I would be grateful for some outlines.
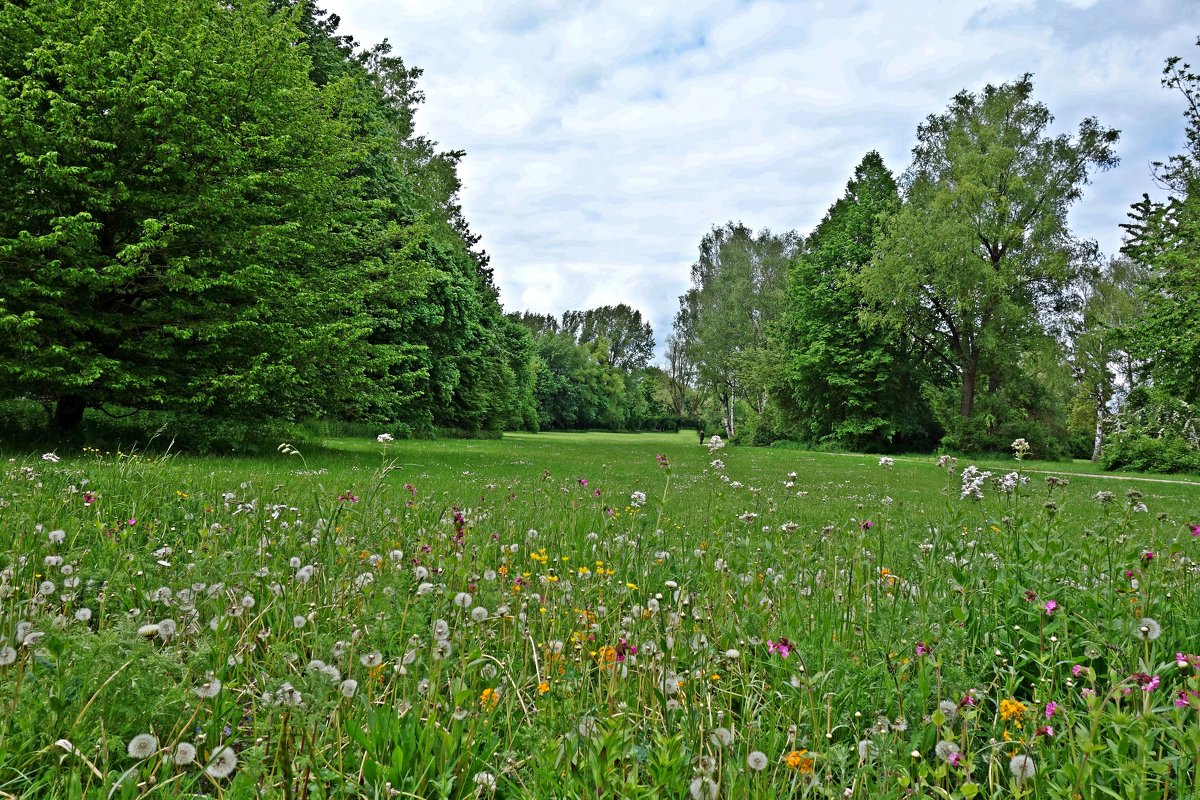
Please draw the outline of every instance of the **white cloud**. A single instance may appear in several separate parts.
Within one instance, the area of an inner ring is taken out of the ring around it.
[[[1122,129],[1122,167],[1097,177],[1071,216],[1077,231],[1115,252],[1128,205],[1153,188],[1147,164],[1182,148],[1182,101],[1158,86],[1163,58],[1191,54],[1200,6],[1187,0],[1157,0],[1144,6],[1116,0],[988,0],[984,2],[715,0],[686,4],[624,0],[588,3],[397,0],[328,0],[320,4],[342,18],[342,30],[368,45],[387,37],[409,65],[421,67],[427,100],[417,117],[418,128],[446,148],[467,150],[462,168],[464,212],[490,254],[506,307],[551,312],[628,301],[652,320],[661,346],[702,235],[731,218],[755,227],[809,231],[841,192],[854,166],[868,150],[878,149],[896,174],[906,167],[917,126],[927,115],[940,112],[956,92],[1035,73],[1036,96],[1057,116],[1056,130],[1071,130],[1085,115]]]

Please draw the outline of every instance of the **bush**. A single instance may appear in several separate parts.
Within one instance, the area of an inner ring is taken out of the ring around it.
[[[1104,443],[1103,464],[1107,470],[1126,469],[1158,473],[1181,472],[1200,472],[1200,412],[1188,403],[1154,389],[1137,388],[1130,393],[1123,410],[1108,420],[1109,435]]]

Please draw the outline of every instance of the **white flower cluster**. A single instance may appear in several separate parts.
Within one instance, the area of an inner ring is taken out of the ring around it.
[[[962,487],[960,495],[960,499],[966,499],[968,498],[979,499],[983,498],[982,488],[986,480],[991,477],[992,473],[985,471],[981,471],[974,465],[970,465],[963,470],[962,475]]]
[[[996,487],[1001,493],[1010,494],[1014,492],[1018,486],[1027,485],[1029,481],[1028,477],[1023,476],[1016,472],[1011,472],[996,480]]]

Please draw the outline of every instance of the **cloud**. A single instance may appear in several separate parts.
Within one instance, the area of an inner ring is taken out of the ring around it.
[[[322,5],[342,18],[342,30],[368,45],[387,37],[407,63],[425,70],[420,84],[428,99],[416,118],[419,129],[448,149],[463,149],[463,210],[489,252],[506,308],[549,312],[627,301],[652,321],[661,350],[702,236],[714,225],[737,219],[752,227],[809,232],[836,198],[862,155],[876,148],[895,173],[905,170],[918,123],[943,109],[954,94],[1034,73],[1036,95],[1056,116],[1055,131],[1070,131],[1087,115],[1122,130],[1121,167],[1096,177],[1070,216],[1076,231],[1115,253],[1129,204],[1154,188],[1147,165],[1182,149],[1182,99],[1159,87],[1163,59],[1190,53],[1200,22],[1200,5],[1188,0],[987,0],[983,2],[716,0],[683,4],[619,0],[580,3],[399,0],[326,0]]]

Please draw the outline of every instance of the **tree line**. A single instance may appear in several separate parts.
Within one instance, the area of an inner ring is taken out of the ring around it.
[[[1180,58],[1170,58],[1162,82],[1185,97],[1187,150],[1156,166],[1154,177],[1169,193],[1165,201],[1134,204],[1122,253],[1109,259],[1068,229],[1067,213],[1094,173],[1114,167],[1119,133],[1088,117],[1070,134],[1051,134],[1048,107],[1034,99],[1031,76],[975,93],[964,91],[919,126],[911,163],[897,179],[876,151],[864,155],[840,196],[810,234],[755,232],[739,222],[716,226],[704,238],[668,342],[668,375],[675,392],[693,394],[729,437],[766,445],[780,439],[862,451],[926,450],[937,447],[969,452],[1004,451],[1015,438],[1026,438],[1043,457],[1088,456],[1110,467],[1200,471],[1200,334],[1195,323],[1200,305],[1200,79]]]
[[[299,1],[30,0],[0,6],[0,369],[0,428],[42,427],[67,438],[99,414],[161,420],[195,432],[233,425],[318,419],[387,426],[398,433],[598,428],[642,431],[696,423],[755,444],[783,439],[862,450],[924,449],[995,450],[1022,436],[1043,455],[1088,454],[1115,466],[1199,469],[1200,272],[1200,78],[1179,58],[1168,59],[1162,82],[1186,98],[1185,151],[1154,167],[1167,199],[1134,204],[1122,254],[1108,260],[1069,230],[1066,214],[1094,173],[1115,166],[1118,134],[1089,117],[1070,134],[1050,134],[1050,111],[1034,98],[1031,78],[960,94],[919,127],[911,164],[897,178],[874,151],[863,156],[841,196],[808,236],[727,223],[705,235],[658,367],[650,324],[626,304],[550,315],[503,312],[489,261],[459,206],[461,151],[444,149],[415,131],[420,75],[384,43],[364,50],[338,30],[338,18]]]
[[[533,341],[524,327],[504,315],[488,262],[458,205],[460,151],[444,150],[414,130],[419,74],[383,44],[363,51],[337,31],[338,19],[305,3],[288,1],[32,0],[0,8],[0,332],[0,399],[26,398],[44,404],[58,434],[76,432],[89,409],[169,413],[207,423],[319,417],[384,422],[413,432],[444,426],[473,431],[535,427]]]

